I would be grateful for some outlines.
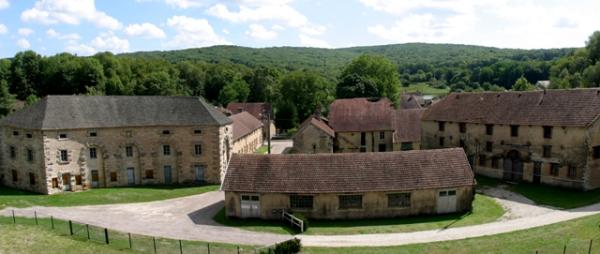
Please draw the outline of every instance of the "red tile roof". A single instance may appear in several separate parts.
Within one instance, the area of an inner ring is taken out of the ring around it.
[[[318,116],[312,115],[304,121],[300,126],[298,129],[298,132],[301,132],[306,126],[311,125],[315,126],[318,129],[322,131],[328,135],[332,137],[335,137],[335,133],[333,129],[320,117]]]
[[[590,125],[596,120],[600,113],[600,89],[574,89],[570,90],[554,90],[523,92],[495,92],[473,93],[454,93],[449,95],[444,99],[430,107],[423,116],[423,121],[445,121],[490,124],[553,126],[576,126],[585,127]]]
[[[243,111],[243,112],[233,115],[229,117],[233,122],[233,140],[235,141],[249,134],[258,129],[262,128],[263,123],[247,112]]]
[[[394,142],[420,142],[421,136],[421,118],[426,109],[402,109],[396,111],[394,118],[394,126],[395,130],[394,135]]]
[[[408,94],[403,94],[401,95],[400,108],[403,109],[418,109],[422,108],[421,106],[421,102],[418,100],[422,100],[419,95],[410,94],[406,93]]]
[[[227,109],[233,113],[231,114],[236,114],[241,112],[244,111],[248,112],[256,118],[260,120],[264,119],[263,118],[263,112],[271,112],[271,106],[269,103],[259,102],[255,102],[251,103],[247,102],[245,103],[230,103],[227,105]]]
[[[405,191],[423,189],[446,188],[475,185],[474,176],[462,147],[436,150],[420,150],[401,152],[358,153],[320,154],[291,154],[273,155],[233,154],[222,187],[224,191],[260,193],[356,193],[378,191]]]
[[[337,99],[331,104],[328,118],[329,120],[329,124],[336,132],[361,131],[370,131],[393,130],[392,120],[394,109],[393,104],[386,98],[376,101],[371,101],[366,98],[354,98],[352,99]]]

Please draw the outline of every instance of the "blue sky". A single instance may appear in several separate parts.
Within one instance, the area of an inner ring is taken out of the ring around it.
[[[324,47],[331,48],[413,42],[454,43],[514,48],[581,47],[592,32],[600,29],[600,1],[594,0],[338,0],[107,0],[0,0],[0,57],[9,57],[22,50],[31,49],[47,56],[66,51],[80,55],[89,55],[102,51],[110,51],[115,53],[154,50],[165,50],[228,44],[253,47],[290,46]]]

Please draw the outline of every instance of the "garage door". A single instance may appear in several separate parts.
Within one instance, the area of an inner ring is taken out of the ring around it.
[[[246,218],[256,218],[260,217],[260,199],[258,194],[244,194],[246,195],[241,195],[241,217]]]
[[[456,196],[456,190],[444,190],[438,192],[437,206],[437,210],[438,214],[451,213],[457,212],[456,211],[456,205],[457,201]]]

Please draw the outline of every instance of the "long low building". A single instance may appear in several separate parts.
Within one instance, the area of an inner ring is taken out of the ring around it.
[[[303,154],[273,155],[233,154],[222,188],[225,193],[226,215],[231,217],[273,219],[281,218],[282,211],[305,214],[307,218],[330,219],[391,217],[462,212],[470,210],[474,194],[474,175],[463,150],[459,148],[448,149],[377,153]]]
[[[246,111],[242,111],[229,117],[233,123],[233,153],[254,153],[258,148],[262,146],[263,142],[263,137],[262,133],[263,123],[252,115]]]

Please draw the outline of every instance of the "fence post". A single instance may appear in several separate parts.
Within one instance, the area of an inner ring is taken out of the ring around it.
[[[207,242],[207,253],[210,254],[211,253],[210,250],[210,243]]]
[[[105,240],[105,242],[108,246],[109,242],[109,238],[108,229],[106,228],[104,228]]]
[[[131,233],[128,233],[128,236],[129,248],[132,249],[132,240]]]
[[[183,241],[179,240],[179,244],[180,254],[183,254],[182,242]]]
[[[591,254],[592,247],[593,241],[593,239],[590,239],[589,247],[588,252],[588,254]]]
[[[237,254],[240,254],[240,248],[238,244],[237,249]]]
[[[87,239],[90,240],[90,237],[89,226],[87,223],[86,225]]]
[[[12,212],[13,224],[16,224],[15,212],[13,208]]]
[[[156,239],[157,238],[153,237],[153,240],[154,254],[158,253],[157,252]]]
[[[50,216],[51,228],[52,229],[54,229],[54,221],[53,216]]]
[[[72,236],[74,234],[73,231],[72,222],[70,219],[68,222],[70,235]]]
[[[563,250],[563,254],[566,254],[567,246],[565,243]]]
[[[39,225],[38,220],[37,213],[38,212],[34,211],[34,217],[36,225]]]

